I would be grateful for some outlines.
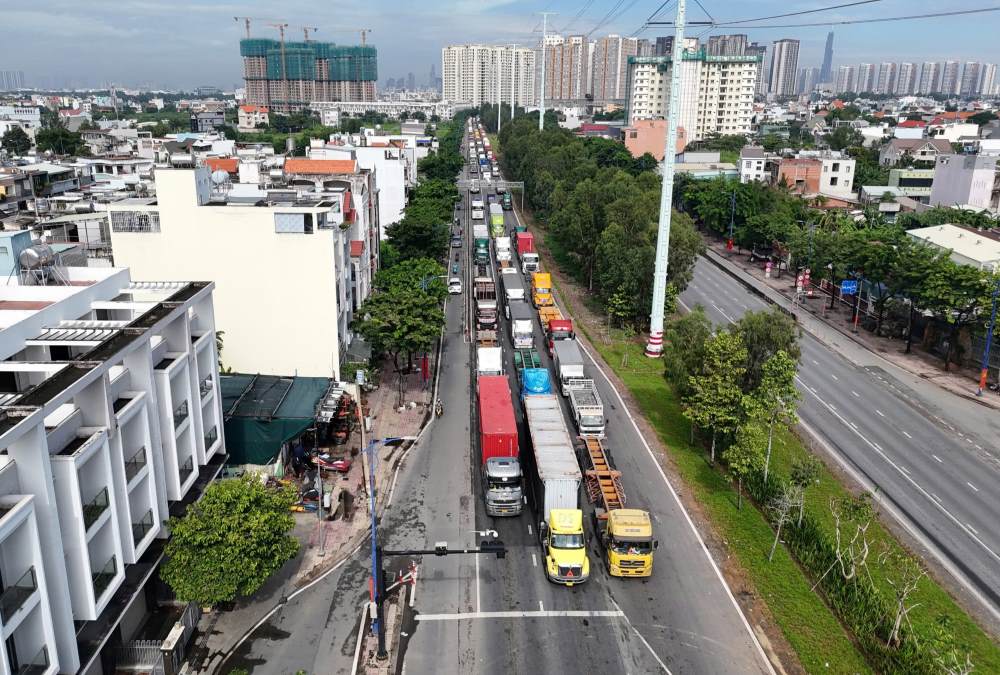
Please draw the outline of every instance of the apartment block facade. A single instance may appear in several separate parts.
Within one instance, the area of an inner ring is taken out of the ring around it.
[[[759,56],[714,56],[706,54],[705,49],[696,49],[684,51],[682,59],[681,109],[679,113],[679,124],[687,133],[688,141],[696,141],[713,134],[749,134],[752,126],[754,97],[761,60]],[[673,65],[671,57],[631,57],[629,61],[629,73],[626,106],[626,118],[630,124],[642,119],[665,119],[669,112],[670,77]]]
[[[639,56],[640,42],[638,38],[609,35],[594,42],[592,69],[592,85],[591,92],[596,103],[623,102],[627,98],[629,58]]]
[[[798,58],[800,42],[794,39],[782,39],[774,42],[773,47],[770,70],[769,93],[778,96],[791,96],[795,94],[796,78],[798,71]]]
[[[547,42],[545,60],[545,102],[578,101],[585,99],[588,93],[587,84],[591,66],[589,43],[584,35],[574,35],[565,38],[558,36],[549,36],[557,39]]]
[[[515,106],[528,107],[536,105],[536,53],[534,49],[476,44],[446,46],[442,50],[442,83],[443,99],[454,104],[466,104],[478,107],[484,103],[497,104],[498,98],[509,105],[513,101]]]
[[[153,583],[168,534],[162,524],[171,516],[181,515],[218,474],[226,457],[211,282],[134,282],[126,268],[61,268],[58,274],[33,276],[38,270],[0,288],[0,353],[0,572],[5,587],[0,600],[0,674],[105,673],[114,650],[133,639],[148,608],[160,599]]]

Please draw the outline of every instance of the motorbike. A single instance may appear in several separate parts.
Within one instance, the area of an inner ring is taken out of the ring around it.
[[[440,398],[436,400],[435,411],[437,417],[441,417],[443,414],[443,404]]]

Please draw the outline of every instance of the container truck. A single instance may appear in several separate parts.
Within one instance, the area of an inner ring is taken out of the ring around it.
[[[495,330],[497,323],[497,298],[495,281],[489,276],[476,276],[473,280],[477,327],[487,329]]]
[[[499,263],[510,262],[511,258],[511,242],[509,236],[499,236],[494,239],[494,243],[496,254],[496,258]]]
[[[484,220],[484,209],[485,209],[483,201],[481,199],[477,199],[472,201],[471,210],[472,208],[472,220]]]
[[[502,287],[503,285],[505,304],[505,315],[508,320],[510,317],[510,306],[514,303],[528,304],[525,297],[525,289],[523,277],[515,272],[509,274],[506,270],[500,276]]]
[[[512,210],[512,201],[510,193],[502,193],[501,203],[503,210]]]
[[[499,204],[494,202],[489,205],[490,221],[490,232],[493,237],[500,237],[505,234],[504,227],[504,217],[502,208]]]
[[[521,371],[525,369],[537,369],[546,373],[546,380],[548,380],[547,371],[542,368],[540,357],[537,350],[533,349],[516,349],[513,356],[515,369],[518,371],[519,377],[521,376]]]
[[[583,514],[579,507],[578,496],[582,476],[565,423],[558,397],[550,394],[524,396],[524,406],[531,443],[534,462],[532,481],[533,492],[540,517],[539,538],[543,553],[546,576],[551,581],[570,586],[586,581],[590,572],[583,525]]]
[[[502,349],[499,347],[477,347],[477,376],[483,376],[494,375],[499,376],[503,375]]]
[[[575,340],[561,340],[555,342],[553,353],[554,365],[562,396],[568,396],[570,386],[573,382],[584,378],[584,371],[582,354]]]
[[[521,513],[523,502],[522,486],[523,478],[520,470],[517,428],[507,377],[493,375],[478,377],[479,422],[483,491],[487,515],[495,516],[515,516]]]
[[[535,307],[552,306],[554,302],[551,292],[551,277],[550,273],[544,272],[534,272],[532,275],[532,301]]]
[[[659,544],[653,537],[652,524],[648,511],[625,508],[625,494],[621,480],[621,473],[612,468],[609,457],[600,439],[594,438],[585,438],[585,453],[589,467],[585,472],[587,493],[591,502],[595,503],[594,526],[604,553],[605,563],[610,575],[620,577],[648,577],[652,574],[653,552]]]
[[[526,274],[538,271],[539,267],[539,257],[534,245],[534,238],[532,233],[519,231],[516,234],[517,250],[519,259],[521,264],[522,272]]]
[[[569,382],[569,399],[573,417],[578,433],[582,437],[605,438],[605,419],[602,400],[599,395],[595,381],[591,379],[582,379]]]
[[[474,224],[473,230],[475,257],[476,264],[485,264],[489,262],[489,238],[488,229],[485,224]]]
[[[544,333],[546,337],[546,345],[551,356],[553,352],[555,342],[560,340],[575,339],[575,334],[573,330],[573,326],[572,319],[563,316],[560,310],[553,306],[547,307],[539,308],[539,319]]]
[[[510,317],[510,328],[514,349],[531,348],[534,344],[534,333],[533,312],[526,302],[522,301],[518,301],[508,305]]]
[[[523,401],[525,396],[530,396],[548,394],[552,394],[550,377],[547,369],[540,367],[526,367],[518,371],[521,390],[520,395]]]

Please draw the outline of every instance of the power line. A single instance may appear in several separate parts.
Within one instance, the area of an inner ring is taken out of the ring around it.
[[[714,17],[712,16],[704,6],[700,0],[695,0],[696,3],[702,10],[710,20],[714,23],[715,21]]]
[[[612,7],[587,34],[587,38],[608,22],[611,16],[624,4],[625,0],[618,0]]]
[[[809,10],[804,10],[793,12],[750,19],[745,19],[725,22],[717,25],[734,25],[795,16],[828,11],[849,7],[877,3],[885,0],[856,0],[851,2]],[[697,3],[701,6],[700,2]]]
[[[576,21],[582,17],[585,13],[593,4],[595,0],[588,0],[583,5],[576,15],[571,18],[563,27],[560,33],[567,33],[569,29]]]
[[[956,10],[941,12],[878,18],[837,20],[832,20],[821,22],[798,23],[792,24],[777,24],[753,26],[745,26],[749,28],[783,28],[845,25],[888,22],[967,15],[994,12],[1000,11],[1000,7],[993,7],[965,10]],[[731,25],[727,23],[714,24],[720,27]]]

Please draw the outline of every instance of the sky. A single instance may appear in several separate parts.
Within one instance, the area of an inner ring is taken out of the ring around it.
[[[549,20],[549,32],[590,33],[592,39],[613,33],[632,36],[661,4],[659,0],[343,0],[334,3],[311,0],[212,2],[193,0],[37,0],[9,5],[3,10],[4,36],[0,43],[0,70],[23,70],[29,86],[51,87],[119,85],[179,88],[212,85],[230,89],[242,83],[238,43],[245,29],[233,16],[263,17],[250,25],[253,37],[277,37],[277,30],[267,26],[268,20],[319,27],[313,39],[356,45],[362,28],[372,29],[367,41],[379,49],[379,81],[415,74],[417,85],[427,84],[432,63],[440,75],[440,49],[447,44],[478,42],[537,44],[541,31],[540,11],[556,12]],[[834,66],[871,61],[970,60],[1000,62],[1000,43],[995,38],[1000,19],[998,13],[861,25],[767,28],[689,26],[688,37],[743,31],[759,42],[792,37],[801,40],[799,67],[819,66],[827,31],[835,30]],[[895,16],[1000,5],[996,0],[876,0],[866,5],[767,22],[777,24]],[[707,21],[707,11],[716,22],[747,19],[840,4],[848,0],[700,0],[688,0],[688,21]],[[641,30],[639,37],[672,34],[672,27],[650,27]],[[674,18],[674,1],[657,16],[665,21]],[[289,39],[301,39],[301,28],[288,28]]]

